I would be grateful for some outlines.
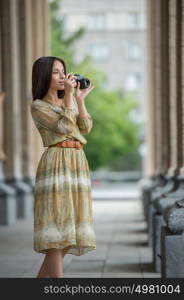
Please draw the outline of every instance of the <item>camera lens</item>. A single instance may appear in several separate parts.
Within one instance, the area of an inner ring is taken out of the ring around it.
[[[77,78],[75,79],[77,83],[80,82],[80,89],[84,89],[88,87],[89,87],[90,83],[90,80],[79,74],[75,74],[73,75]]]

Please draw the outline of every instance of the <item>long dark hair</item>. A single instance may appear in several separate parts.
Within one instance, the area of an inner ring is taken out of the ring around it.
[[[65,73],[66,75],[66,66],[64,60],[60,58],[52,56],[44,56],[46,57],[41,57],[36,60],[33,65],[32,70],[32,91],[33,101],[37,99],[42,99],[47,93],[49,89],[50,84],[52,75],[52,70],[54,61],[57,60],[61,62],[63,64]],[[57,92],[58,94],[58,98],[63,98],[65,93],[63,89],[63,91],[58,90]]]

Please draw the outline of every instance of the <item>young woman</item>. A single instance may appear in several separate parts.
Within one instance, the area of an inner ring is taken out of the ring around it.
[[[79,256],[96,249],[96,244],[94,228],[92,205],[90,172],[84,150],[84,146],[87,142],[83,135],[90,133],[93,124],[92,117],[87,111],[84,100],[87,95],[94,87],[90,85],[87,89],[80,89],[80,83],[77,84],[73,73],[67,74],[65,62],[61,59],[56,57],[48,56],[46,57],[41,57],[34,62],[32,72],[32,87],[33,101],[30,108],[32,117],[42,139],[43,146],[48,148],[43,152],[37,168],[35,181],[34,198],[34,251],[45,254],[43,263],[38,273],[37,277],[64,277],[63,268],[63,260],[66,253]]]

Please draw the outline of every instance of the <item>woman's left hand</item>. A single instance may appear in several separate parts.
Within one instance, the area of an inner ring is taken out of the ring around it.
[[[75,95],[77,100],[84,100],[86,96],[90,93],[95,86],[91,86],[91,82],[89,86],[89,87],[84,89],[80,89],[80,82],[78,82],[76,90],[76,95]]]

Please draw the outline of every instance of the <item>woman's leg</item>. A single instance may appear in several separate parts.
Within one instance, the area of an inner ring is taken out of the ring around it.
[[[37,278],[59,278],[63,277],[63,262],[62,249],[48,249],[46,254],[42,265],[37,276]]]
[[[46,264],[46,254],[43,262],[38,273],[37,278],[49,278],[49,275]]]
[[[49,250],[58,250],[57,251],[57,253],[59,253],[61,257],[61,261],[57,258],[59,266],[60,264],[62,268],[62,272],[63,276],[62,277],[64,276],[63,271],[63,260],[65,255],[71,246],[69,246],[62,249],[52,249],[47,250],[47,255],[46,253],[44,260],[37,276],[37,278],[47,278],[52,277],[49,272],[49,265],[52,264],[53,255],[53,251],[52,252]],[[49,252],[50,255],[48,255]],[[56,257],[55,258],[56,260]]]

